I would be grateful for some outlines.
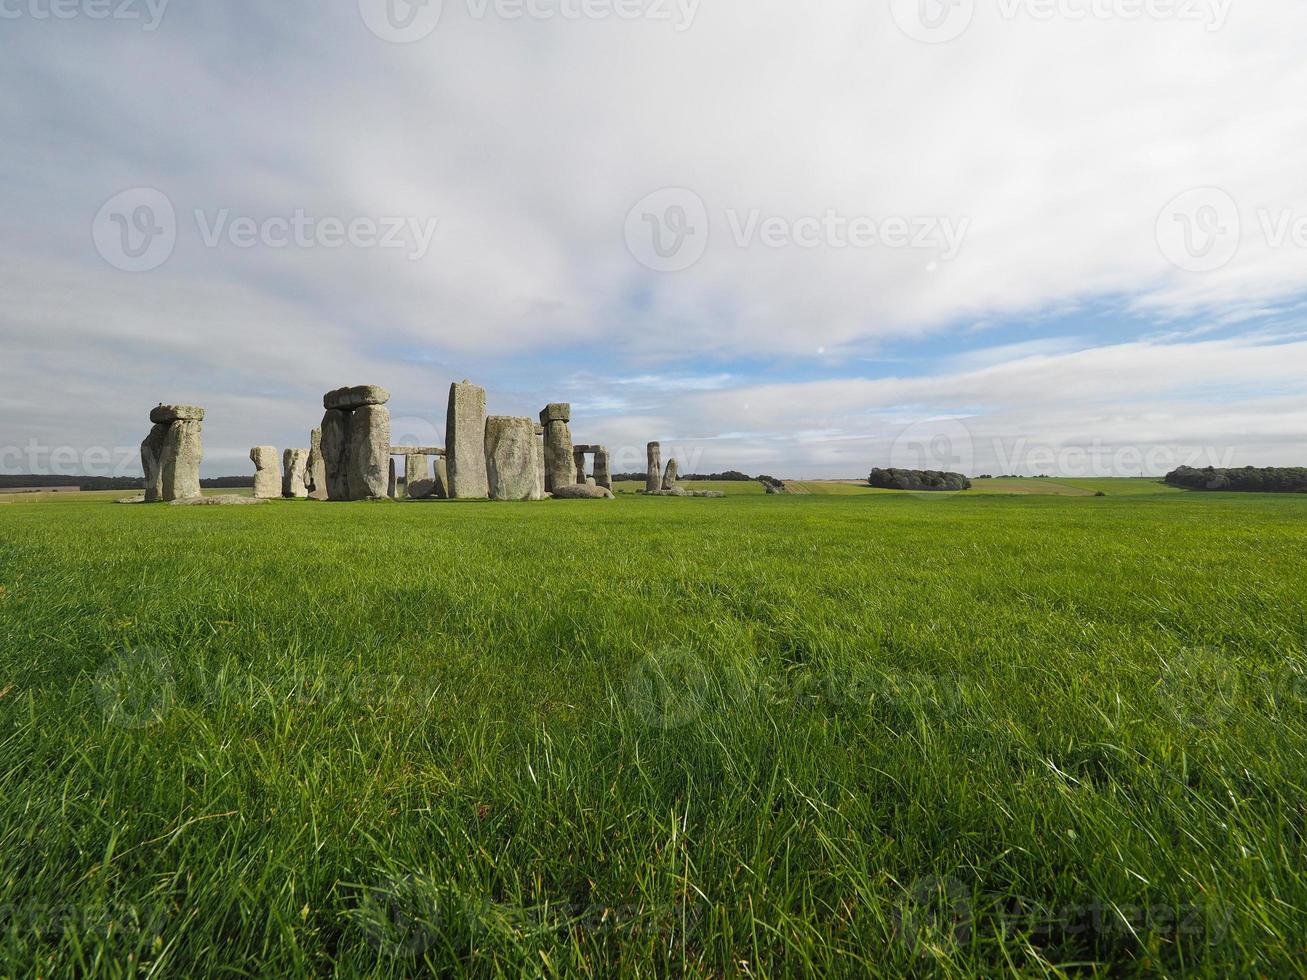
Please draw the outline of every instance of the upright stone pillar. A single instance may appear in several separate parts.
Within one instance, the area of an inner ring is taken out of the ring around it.
[[[668,461],[662,481],[661,489],[665,491],[676,490],[679,473],[678,461],[673,458]]]
[[[535,426],[535,445],[537,461],[537,498],[543,500],[549,491],[549,481],[547,473],[547,468],[544,439],[545,431],[544,426]]]
[[[594,478],[597,486],[607,489],[612,491],[612,481],[610,469],[610,461],[608,451],[601,447],[594,454]]]
[[[424,454],[409,453],[405,458],[405,495],[411,499],[427,499],[434,495],[435,485],[431,472],[429,457]]]
[[[353,413],[349,420],[348,485],[351,500],[379,499],[389,496],[389,476],[393,460],[390,454],[391,427],[389,411],[383,404],[368,404]]]
[[[164,447],[162,482],[163,500],[168,501],[194,498],[201,495],[200,478],[200,465],[202,461],[202,422],[194,419],[179,419],[170,425]]]
[[[251,449],[250,458],[256,467],[254,479],[253,496],[258,499],[271,499],[281,495],[283,482],[277,468],[276,448],[272,446],[258,446]]]
[[[534,422],[530,418],[490,417],[486,422],[484,453],[487,464],[490,499],[504,501],[517,501],[541,499],[537,496],[538,480],[537,471],[538,459]]]
[[[451,385],[447,415],[446,443],[447,483],[449,499],[486,499],[490,492],[485,452],[486,408],[485,389],[466,381]]]
[[[349,413],[329,408],[324,415],[321,427],[320,443],[323,466],[323,488],[326,492],[326,500],[349,500],[348,471]]]
[[[283,455],[282,497],[293,499],[308,499],[308,490],[305,480],[309,451],[305,449],[286,449]]]
[[[546,465],[546,484],[550,491],[556,491],[564,486],[575,485],[576,470],[571,436],[568,424],[570,420],[570,403],[552,403],[541,412],[540,418],[545,430],[544,453]]]
[[[398,499],[398,487],[397,468],[395,459],[393,456],[389,459],[388,468],[388,481],[387,496],[391,499]]]
[[[659,492],[662,488],[662,481],[663,477],[661,459],[661,445],[657,442],[650,442],[647,448],[647,459],[646,492],[653,493]]]
[[[434,485],[432,496],[441,499],[449,499],[448,486],[448,475],[446,459],[442,457],[437,457],[433,464],[434,475],[433,479]]]
[[[328,500],[326,469],[322,451],[322,428],[314,428],[311,433],[309,455],[306,467],[306,474],[305,481],[310,499],[321,500]]]
[[[169,424],[155,424],[141,446],[142,463],[145,476],[145,502],[160,502],[163,498],[163,460],[164,448],[169,428]]]
[[[573,454],[575,469],[575,483],[578,485],[583,485],[587,483],[586,466],[586,453],[574,447]]]

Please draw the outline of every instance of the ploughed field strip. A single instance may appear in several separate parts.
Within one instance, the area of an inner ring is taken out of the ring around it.
[[[1306,946],[1307,498],[1182,492],[1139,481],[1068,481],[1100,496],[887,493],[764,495],[755,483],[705,502],[619,492],[609,504],[406,506],[279,500],[248,508],[114,507],[112,495],[56,495],[0,508],[0,970],[5,975],[537,975],[1040,974],[1050,970],[1149,975],[1296,975]],[[184,465],[192,418],[164,423]]]

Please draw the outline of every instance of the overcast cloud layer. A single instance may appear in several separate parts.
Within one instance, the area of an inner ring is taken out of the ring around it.
[[[398,441],[442,442],[447,385],[467,376],[487,386],[492,414],[535,414],[546,401],[572,400],[577,439],[609,444],[622,468],[641,466],[645,441],[663,439],[694,469],[739,468],[786,477],[856,477],[883,463],[947,466],[979,472],[1156,473],[1182,462],[1307,465],[1307,276],[1306,6],[1298,0],[860,0],[799,4],[774,0],[359,0],[194,5],[151,0],[0,0],[0,195],[0,472],[140,473],[134,453],[157,401],[205,405],[206,476],[248,472],[252,444],[305,445],[327,389],[366,381],[390,387]]]

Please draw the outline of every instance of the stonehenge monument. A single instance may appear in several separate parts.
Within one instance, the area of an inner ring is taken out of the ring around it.
[[[661,445],[657,442],[650,442],[647,447],[647,456],[648,462],[646,480],[646,493],[653,493],[661,491],[662,487],[663,475],[661,463]]]
[[[486,418],[486,394],[484,389],[466,380],[451,385],[448,406],[446,432],[447,493],[450,499],[487,499],[490,491],[485,452]]]
[[[286,449],[283,454],[283,471],[281,491],[281,495],[286,498],[297,499],[306,499],[308,495],[308,489],[305,481],[309,450],[305,449]]]
[[[380,386],[364,385],[338,389],[327,393],[323,400],[325,412],[321,428],[321,448],[328,500],[359,500],[387,497],[390,454],[390,416],[386,406],[390,394]]]
[[[391,445],[390,450],[391,457],[403,457],[405,461],[403,496],[413,499],[445,498],[445,449],[436,447],[403,446]],[[434,473],[430,461],[430,457],[435,457]]]
[[[584,484],[591,482],[597,486],[612,490],[612,484],[609,461],[609,455],[606,447],[595,445],[576,445],[573,450],[576,472],[576,484]],[[585,472],[585,458],[591,454],[594,458],[594,476],[587,479]]]
[[[276,449],[272,446],[258,446],[251,449],[250,458],[256,467],[253,496],[257,499],[272,499],[282,495],[282,479],[278,467]]]
[[[486,420],[484,440],[484,452],[487,468],[490,499],[503,501],[539,500],[544,496],[538,493],[539,484],[536,426],[530,418],[491,417]]]
[[[571,411],[570,403],[551,403],[540,414],[540,421],[545,430],[544,436],[545,478],[547,492],[554,492],[563,487],[571,485],[584,484],[584,473],[577,479],[576,465],[569,426]]]
[[[141,445],[142,462],[145,475],[145,502],[172,501],[200,496],[199,466],[202,460],[202,424],[205,414],[202,408],[195,406],[160,404],[149,413],[153,428]]]

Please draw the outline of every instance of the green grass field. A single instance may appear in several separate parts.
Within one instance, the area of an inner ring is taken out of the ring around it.
[[[1180,493],[1147,481],[1058,481],[1091,495],[835,493],[766,497],[752,484],[723,500],[647,498],[527,504],[280,502],[236,509],[115,506],[112,495],[15,500],[0,507],[0,976],[478,975],[1305,976],[1307,964],[1307,498]]]

